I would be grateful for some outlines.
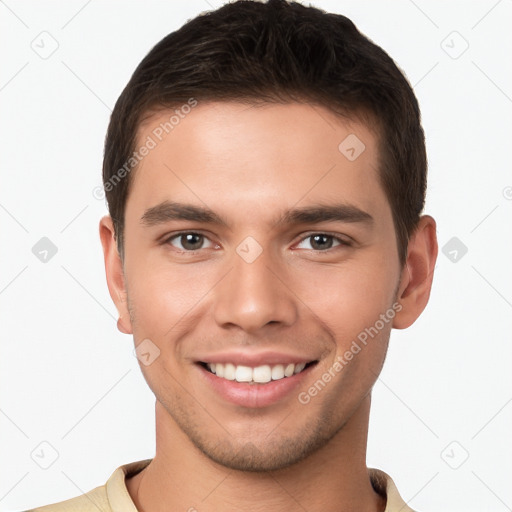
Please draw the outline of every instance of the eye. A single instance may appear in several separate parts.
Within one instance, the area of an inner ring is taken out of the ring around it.
[[[186,252],[190,252],[204,248],[203,245],[206,240],[211,244],[207,247],[212,247],[213,245],[211,241],[203,235],[198,233],[192,232],[182,232],[184,233],[179,233],[168,238],[165,242],[182,251]]]
[[[316,233],[310,235],[303,239],[297,247],[302,248],[308,249],[312,249],[316,251],[325,251],[337,246],[350,246],[349,242],[341,238],[336,236],[323,233]],[[310,247],[299,247],[303,244],[308,241],[310,239]],[[335,246],[335,242],[337,242]]]

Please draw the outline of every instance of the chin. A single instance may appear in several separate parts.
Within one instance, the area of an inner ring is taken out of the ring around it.
[[[219,443],[213,446],[203,444],[200,440],[191,439],[197,448],[212,461],[228,469],[246,472],[264,472],[282,470],[300,462],[327,444],[331,436],[321,436],[316,433],[308,436],[297,436],[293,439],[287,438],[271,442],[263,439],[265,446],[261,447],[250,441],[236,446],[228,441]]]

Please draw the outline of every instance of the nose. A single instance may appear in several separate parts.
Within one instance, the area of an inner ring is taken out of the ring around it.
[[[230,270],[215,289],[214,316],[215,320],[219,326],[224,328],[236,326],[248,333],[255,333],[271,324],[278,326],[290,326],[296,321],[298,309],[296,300],[292,290],[287,285],[284,267],[269,250],[265,250],[252,262],[246,261],[235,252],[230,263]]]

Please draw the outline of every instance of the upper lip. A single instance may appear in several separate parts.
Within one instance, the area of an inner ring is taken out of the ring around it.
[[[214,354],[201,356],[197,358],[197,362],[208,363],[231,363],[237,366],[239,365],[251,367],[255,367],[263,365],[269,365],[271,366],[280,364],[301,363],[308,363],[316,360],[315,358],[296,354],[271,351],[267,351],[255,353],[242,352],[238,351],[232,352],[217,352]]]

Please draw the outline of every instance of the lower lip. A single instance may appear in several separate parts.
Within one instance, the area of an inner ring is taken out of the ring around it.
[[[260,383],[252,384],[228,380],[217,376],[209,371],[201,365],[197,364],[202,377],[211,388],[225,400],[239,406],[254,408],[259,408],[269,406],[283,399],[291,394],[300,384],[311,370],[316,364],[312,364],[299,373],[292,376],[264,383]]]

